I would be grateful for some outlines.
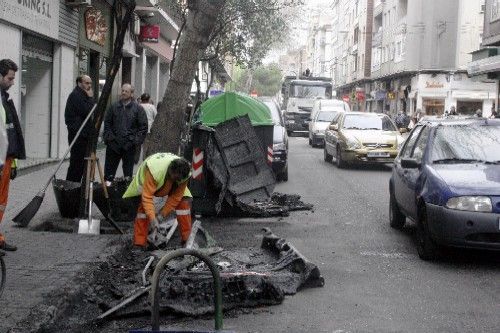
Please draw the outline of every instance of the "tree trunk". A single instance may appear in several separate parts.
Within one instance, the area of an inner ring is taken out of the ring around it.
[[[210,36],[216,26],[217,18],[224,5],[226,0],[192,0],[188,2],[189,9],[185,26],[179,41],[179,46],[169,82],[164,95],[161,106],[151,128],[151,132],[146,139],[144,147],[145,157],[158,152],[167,152],[178,153],[182,129],[186,120],[186,109],[194,76],[200,59],[208,45]]]

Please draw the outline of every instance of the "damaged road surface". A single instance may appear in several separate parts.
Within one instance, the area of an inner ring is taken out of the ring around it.
[[[124,245],[121,250],[107,261],[99,264],[89,274],[78,281],[80,288],[71,298],[72,304],[68,304],[66,309],[58,309],[52,320],[40,331],[53,332],[74,332],[91,330],[95,332],[112,332],[147,326],[150,321],[151,309],[149,285],[151,274],[158,262],[168,251],[158,250],[153,252],[133,251],[128,245]],[[223,309],[226,314],[247,308],[281,304],[286,295],[292,295],[304,287],[323,287],[324,281],[317,266],[311,262],[289,243],[266,229],[259,247],[229,249],[225,250],[211,243],[206,247],[197,249],[209,256],[217,265],[220,271],[223,299]],[[162,326],[179,317],[212,315],[214,310],[213,303],[214,286],[211,273],[206,265],[194,257],[189,256],[171,261],[160,277],[160,306]],[[96,318],[125,300],[125,305],[103,319]]]

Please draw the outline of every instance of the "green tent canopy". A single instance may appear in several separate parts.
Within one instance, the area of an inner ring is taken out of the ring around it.
[[[253,126],[268,125],[273,125],[273,121],[269,110],[265,104],[249,96],[233,92],[227,92],[209,99],[200,105],[201,112],[199,120],[203,125],[210,126],[215,126],[227,120],[247,114],[250,119]]]

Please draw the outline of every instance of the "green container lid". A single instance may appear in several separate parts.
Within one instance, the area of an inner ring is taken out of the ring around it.
[[[233,92],[227,92],[210,99],[201,104],[200,108],[201,110],[200,120],[203,125],[210,126],[215,126],[230,119],[247,114],[249,117],[253,126],[266,125],[273,125],[273,121],[269,110],[265,104],[249,96]]]

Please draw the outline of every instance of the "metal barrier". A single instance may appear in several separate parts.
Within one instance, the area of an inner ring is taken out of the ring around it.
[[[156,266],[152,278],[152,331],[159,331],[160,327],[159,322],[159,295],[160,297],[159,288],[159,282],[160,276],[168,262],[175,258],[190,255],[198,258],[206,263],[211,272],[214,280],[214,290],[215,312],[215,330],[221,330],[223,326],[222,307],[222,294],[219,270],[213,261],[206,255],[197,250],[184,248],[170,252],[162,258]]]

